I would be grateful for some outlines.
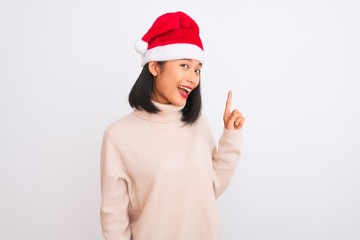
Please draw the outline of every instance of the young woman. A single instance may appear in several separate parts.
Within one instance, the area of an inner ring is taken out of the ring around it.
[[[238,110],[230,111],[232,95],[229,91],[224,114],[224,130],[217,148],[207,123],[201,112],[200,76],[203,58],[203,48],[197,23],[182,11],[163,14],[158,18],[136,47],[137,51],[142,54],[142,71],[129,94],[129,103],[134,108],[133,112],[108,126],[104,134],[101,155],[101,188],[102,192],[101,213],[101,221],[103,234],[107,240],[206,240],[219,239],[218,220],[216,210],[216,200],[228,185],[240,157],[244,118]]]

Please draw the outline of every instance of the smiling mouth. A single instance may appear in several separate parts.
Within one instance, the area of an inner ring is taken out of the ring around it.
[[[184,86],[179,86],[178,89],[179,87],[179,91],[182,97],[187,98],[192,90],[192,88]]]

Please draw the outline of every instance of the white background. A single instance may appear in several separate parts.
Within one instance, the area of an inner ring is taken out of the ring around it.
[[[100,190],[99,185],[99,153],[103,130],[108,124],[131,110],[127,102],[128,92],[140,72],[140,57],[133,49],[134,42],[145,33],[157,16],[165,12],[179,10],[185,11],[199,23],[207,56],[202,75],[203,109],[217,139],[222,129],[222,114],[228,88],[234,91],[234,107],[238,107],[246,116],[244,153],[231,185],[218,202],[224,240],[360,240],[360,36],[359,0],[327,1],[323,0],[287,1],[178,1],[120,1],[68,0],[62,1],[16,0],[0,2],[0,230],[0,239],[89,240],[102,239],[99,221]]]

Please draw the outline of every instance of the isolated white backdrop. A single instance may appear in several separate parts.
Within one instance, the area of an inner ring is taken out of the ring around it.
[[[33,1],[17,0],[0,2],[0,207],[0,239],[14,240],[27,239],[91,240],[102,239],[98,215],[100,202],[99,179],[99,152],[103,130],[108,124],[131,110],[127,103],[127,95],[140,70],[140,58],[133,49],[134,42],[144,34],[156,17],[165,12],[180,10],[187,12],[199,23],[207,55],[202,77],[203,111],[207,116],[216,139],[222,131],[222,113],[228,88],[234,91],[234,107],[238,107],[246,116],[244,153],[230,187],[218,202],[224,240],[360,240],[360,94],[359,1],[331,1],[314,0],[310,1],[174,1],[101,1],[97,0]]]

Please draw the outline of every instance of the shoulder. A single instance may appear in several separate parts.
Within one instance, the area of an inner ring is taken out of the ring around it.
[[[123,132],[130,127],[135,124],[136,120],[136,117],[134,116],[134,112],[132,112],[112,122],[107,126],[105,127],[104,134],[107,135],[114,135],[112,134],[119,135],[116,133],[120,133]]]
[[[213,138],[211,130],[209,126],[209,125],[208,121],[206,117],[202,112],[199,117],[195,123],[194,124],[194,128],[198,130],[195,131],[197,132],[203,136],[205,138],[212,140]]]
[[[206,117],[202,112],[197,120],[194,125],[207,131],[211,131],[210,130],[207,118]]]
[[[201,113],[197,121],[202,124],[204,124],[208,125],[208,121],[206,117],[203,113]]]

